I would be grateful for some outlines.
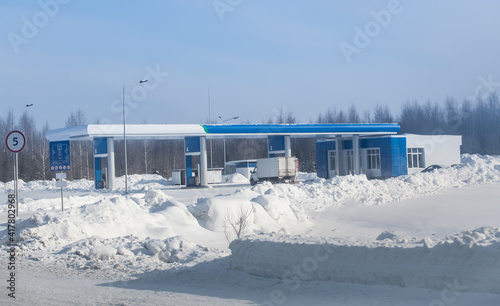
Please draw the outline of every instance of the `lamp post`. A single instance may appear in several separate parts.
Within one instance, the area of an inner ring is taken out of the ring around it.
[[[12,110],[12,115],[11,130],[14,130],[15,125],[15,121],[14,110]],[[34,104],[32,103],[30,104],[26,104],[26,108],[32,107]]]
[[[131,83],[123,85],[122,97],[123,115],[123,125],[124,145],[124,150],[125,170],[125,194],[128,194],[128,169],[127,152],[126,131],[126,126],[125,105],[125,87],[134,83]],[[147,80],[140,80],[138,84],[141,84],[149,81]]]
[[[226,138],[224,138],[224,143],[223,141],[224,146],[223,147],[224,163],[223,165],[225,169],[226,159]],[[224,123],[228,121],[237,119],[240,117],[236,116],[225,120],[220,116],[217,117],[223,122],[221,123]]]

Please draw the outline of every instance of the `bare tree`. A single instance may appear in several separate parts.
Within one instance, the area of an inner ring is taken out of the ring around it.
[[[49,145],[48,141],[45,137],[46,132],[48,129],[48,123],[46,123],[36,140],[35,149],[35,153],[34,158],[37,178],[39,179],[46,180],[49,172],[50,174],[49,163]]]
[[[394,119],[387,105],[383,106],[377,104],[374,111],[373,120],[374,123],[393,123]]]
[[[143,154],[144,164],[144,170],[146,174],[150,172],[148,172],[148,167],[151,163],[151,159],[148,156],[152,149],[152,146],[149,145],[149,141],[145,140],[143,142],[143,150],[144,156]]]
[[[328,108],[326,112],[323,115],[321,114],[318,115],[318,119],[317,122],[320,123],[335,123],[335,119],[337,115],[335,108],[332,109]]]
[[[246,235],[250,229],[251,221],[252,209],[250,208],[245,210],[243,207],[240,207],[240,211],[236,216],[232,216],[229,211],[226,210],[224,228],[224,233],[226,238],[229,243],[233,240],[232,237],[240,238]]]
[[[348,121],[348,120],[343,110],[340,110],[337,114],[337,115],[335,119],[335,123],[347,123]]]
[[[361,120],[356,108],[356,107],[353,103],[350,108],[348,110],[348,115],[347,121],[350,123],[359,123]]]
[[[80,109],[78,109],[75,113],[71,112],[69,117],[66,122],[66,127],[69,127],[82,125],[86,124],[86,118],[82,110]]]
[[[90,148],[90,144],[86,142],[79,141],[71,143],[71,156],[72,170],[68,175],[74,179],[81,179],[87,176],[90,171],[89,169],[88,156],[91,151]],[[84,114],[82,110],[78,109],[75,113],[71,112],[69,117],[66,122],[66,127],[78,126],[86,124],[86,119]]]

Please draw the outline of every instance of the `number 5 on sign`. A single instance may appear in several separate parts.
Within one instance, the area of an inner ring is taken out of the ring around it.
[[[14,153],[18,153],[23,150],[24,147],[26,142],[25,136],[20,132],[18,131],[12,131],[7,135],[6,142],[7,147],[10,151]]]

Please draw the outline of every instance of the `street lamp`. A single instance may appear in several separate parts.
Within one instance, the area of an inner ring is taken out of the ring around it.
[[[224,138],[224,143],[223,141],[224,147],[224,163],[223,165],[225,169],[226,159],[226,138]],[[224,123],[228,121],[237,119],[240,117],[236,116],[225,120],[220,116],[217,117],[223,122],[221,123]]]
[[[11,129],[14,130],[15,126],[15,121],[14,110],[12,110],[12,116]],[[24,107],[28,108],[33,106],[34,104],[32,103],[30,104],[26,104],[26,106]]]
[[[235,116],[237,117],[234,117],[227,119],[224,120],[221,116],[217,116],[219,117],[220,120],[221,118],[222,123],[224,123],[228,121],[237,119],[240,117]]]
[[[122,97],[123,115],[123,125],[124,145],[124,149],[125,169],[125,194],[128,194],[128,170],[127,153],[126,132],[126,127],[125,106],[125,87],[134,83],[131,83],[123,85]],[[139,83],[140,84],[148,82],[148,80],[140,80]]]

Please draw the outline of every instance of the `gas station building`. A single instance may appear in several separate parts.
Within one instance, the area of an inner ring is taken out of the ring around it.
[[[208,186],[207,177],[207,139],[242,138],[268,138],[268,157],[279,155],[291,157],[291,138],[319,138],[324,140],[317,143],[317,154],[318,176],[324,177],[326,167],[338,169],[345,168],[344,164],[349,162],[349,173],[361,175],[363,167],[363,160],[361,153],[367,150],[363,147],[366,143],[365,138],[395,135],[400,129],[399,124],[392,123],[388,124],[264,124],[230,125],[165,124],[126,124],[126,139],[142,140],[157,139],[184,139],[185,170],[186,176],[184,185],[191,186],[195,184],[192,178],[193,166],[193,156],[199,156],[199,182],[202,187]],[[107,179],[107,189],[115,189],[115,167],[114,140],[124,140],[124,126],[119,124],[105,125],[93,124],[50,130],[45,135],[49,139],[52,149],[56,144],[77,141],[93,141],[94,167],[96,188],[102,187],[103,162],[107,165],[105,175]],[[403,168],[403,153],[398,153],[398,167]],[[343,158],[345,150],[349,150],[349,158]],[[319,144],[324,141],[331,141],[325,146]],[[326,176],[338,174],[326,171]],[[334,161],[338,164],[334,165],[327,164]],[[402,169],[398,174],[405,174]],[[338,175],[347,174],[339,171]],[[398,145],[403,142],[397,141]],[[53,153],[51,148],[51,158]]]

